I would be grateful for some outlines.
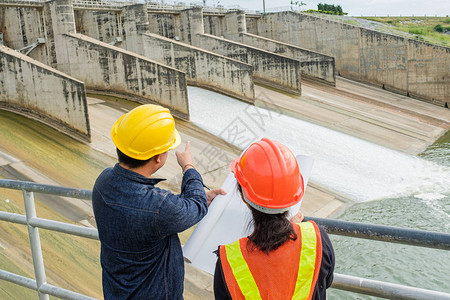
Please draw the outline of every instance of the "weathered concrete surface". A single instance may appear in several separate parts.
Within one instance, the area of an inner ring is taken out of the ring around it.
[[[285,114],[345,133],[389,148],[413,155],[419,154],[450,129],[450,111],[444,108],[383,90],[379,88],[366,85],[338,77],[336,87],[327,86],[307,80],[303,81],[303,93],[301,97],[290,95],[283,95],[277,92],[260,86],[256,86],[256,106],[268,107],[273,106],[277,111],[281,111]]]
[[[144,57],[80,34],[75,34],[75,19],[71,0],[58,0],[49,3],[51,12],[56,52],[57,64],[58,69],[84,81],[88,90],[102,91],[106,94],[126,96],[139,103],[157,103],[170,108],[176,116],[189,120],[189,110],[187,96],[186,74],[175,69],[167,67]],[[133,34],[129,32],[140,30],[137,26],[145,22],[143,11],[134,9],[126,17],[124,30],[130,37],[129,43],[136,43],[135,47],[139,48],[138,33]]]
[[[207,50],[216,53],[247,63],[253,66],[254,70],[254,79],[255,81],[279,88],[292,93],[301,94],[301,71],[300,62],[284,56],[276,54],[260,49],[212,35],[204,34],[203,23],[203,14],[201,6],[194,8],[182,11],[180,15],[184,28],[181,36],[184,42],[189,43]]]
[[[255,19],[249,29],[252,33],[330,55],[336,58],[336,70],[342,76],[366,83],[370,83],[401,94],[413,96],[431,103],[441,106],[448,106],[450,90],[450,48],[433,45],[392,35],[370,30],[309,15],[292,12],[268,13],[256,21],[258,25],[254,26]]]
[[[112,11],[108,11],[78,10],[74,9],[75,22],[76,26],[76,32],[97,39],[106,43],[112,43],[116,37],[122,37],[122,33],[120,25],[121,23],[121,13]]]
[[[68,135],[80,140],[89,142],[91,137],[86,99],[86,95],[84,83],[68,76],[62,73],[11,49],[0,45],[0,108],[18,113],[37,120],[50,126]]]
[[[153,33],[155,33],[170,39],[174,39],[181,40],[181,29],[182,31],[181,19],[179,13],[176,14],[172,13],[165,13],[154,12],[148,13],[149,25],[149,30]]]
[[[205,49],[252,65],[254,69],[254,81],[265,84],[296,94],[301,94],[301,66],[299,61],[263,50],[240,43],[214,36],[205,34],[197,34],[200,46]]]
[[[80,34],[66,35],[67,54],[70,58],[70,69],[68,73],[75,77],[83,80],[89,90],[93,90],[112,95],[125,95],[139,103],[157,103],[167,107],[177,116],[187,120],[189,116],[185,73],[159,64],[144,57],[110,45]]]
[[[335,86],[336,83],[335,68],[335,61],[333,57],[324,55],[313,51],[306,50],[302,48],[251,34],[247,33],[241,33],[239,36],[239,40],[244,44],[248,45],[282,55],[300,61],[302,78],[307,78]]]
[[[0,30],[4,35],[4,45],[12,49],[20,49],[30,45],[38,40],[38,38],[45,38],[45,22],[43,16],[43,3],[38,7],[0,6]],[[47,64],[47,62],[44,58],[47,50],[48,52],[47,45],[41,45],[31,52],[30,57]]]
[[[233,11],[225,14],[225,16],[204,16],[203,20],[205,29],[205,33],[223,37],[235,41],[257,48],[261,49],[285,56],[301,62],[301,68],[302,76],[328,84],[335,85],[335,62],[333,57],[285,43],[255,35],[247,32],[246,16],[244,11]]]
[[[407,40],[408,62],[408,90],[409,96],[424,100],[434,104],[450,108],[450,48],[437,46],[413,40]]]
[[[150,27],[148,23],[147,6],[143,4],[125,6],[120,12],[96,11],[89,11],[81,10],[75,11],[76,26],[81,33],[104,42],[114,42],[115,38],[120,37],[122,42],[116,44],[117,46],[177,69],[186,72],[188,84],[208,88],[241,99],[250,103],[254,103],[253,74],[252,67],[247,64],[183,43],[149,32]]]
[[[144,51],[143,55],[182,71],[186,72],[188,84],[207,88],[232,96],[250,103],[254,103],[253,69],[251,65],[232,59],[189,45],[169,39],[163,37],[152,33],[143,34]]]
[[[72,0],[53,0],[34,7],[0,7],[1,16],[6,18],[1,23],[1,30],[5,30],[5,44],[16,49],[27,46],[38,38],[45,37],[45,44],[38,47],[30,53],[31,57],[80,80],[85,81],[87,89],[102,90],[106,94],[125,95],[140,103],[155,102],[167,106],[172,109],[175,114],[182,118],[188,119],[189,113],[188,109],[185,73],[163,65],[138,55],[89,38],[82,35],[75,35],[76,27]],[[142,18],[135,14],[127,19],[127,25],[121,29],[130,35],[130,43],[135,42],[132,32],[141,28]]]

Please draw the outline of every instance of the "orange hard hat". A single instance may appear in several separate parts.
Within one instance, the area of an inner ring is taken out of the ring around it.
[[[264,138],[259,141],[252,144],[240,157],[231,163],[231,169],[234,174],[236,179],[242,188],[244,199],[249,205],[258,210],[265,213],[272,214],[282,213],[300,201],[304,193],[304,182],[296,159],[292,152],[285,146],[279,142],[273,141],[267,138]]]

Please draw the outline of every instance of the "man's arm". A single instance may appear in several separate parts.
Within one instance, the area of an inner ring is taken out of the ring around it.
[[[190,143],[188,140],[184,152],[176,151],[177,160],[183,172],[183,176],[180,195],[175,195],[169,194],[162,203],[158,218],[158,230],[161,235],[164,236],[181,232],[189,228],[197,223],[206,215],[209,205],[216,195],[226,193],[221,189],[210,190],[205,194],[203,181],[201,176],[192,163],[192,156],[190,152]]]
[[[165,236],[181,232],[191,227],[197,223],[206,215],[208,209],[207,202],[207,198],[203,186],[203,182],[200,174],[193,168],[189,168],[183,175],[181,190],[182,190],[181,194],[175,195],[169,193],[162,202],[158,214],[158,231],[161,236]]]

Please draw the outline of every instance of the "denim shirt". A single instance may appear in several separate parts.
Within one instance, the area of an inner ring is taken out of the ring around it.
[[[180,195],[175,195],[168,191],[155,187],[156,184],[165,179],[155,179],[146,177],[126,169],[117,164],[113,168],[109,168],[103,171],[97,179],[93,189],[93,207],[101,244],[101,257],[103,292],[105,299],[183,299],[184,265],[181,244],[177,233],[184,231],[199,222],[207,213],[207,201],[201,176],[194,168],[188,169],[183,176]]]

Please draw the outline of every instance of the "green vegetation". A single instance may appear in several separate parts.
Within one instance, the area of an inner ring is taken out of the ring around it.
[[[443,28],[441,24],[439,24],[435,26],[434,29],[435,31],[443,33],[441,32],[443,32]]]
[[[333,4],[328,4],[320,3],[318,4],[318,8],[317,10],[311,9],[304,11],[307,13],[318,13],[334,15],[346,15],[349,13],[344,12],[341,6],[342,5],[337,5],[337,6]],[[291,3],[292,5],[292,0]]]
[[[344,23],[353,25],[357,26],[360,24],[356,21],[352,20],[344,20]]]
[[[450,24],[450,19],[447,15],[446,17],[362,17],[362,18],[390,25],[390,28],[408,33],[413,34],[413,38],[435,44],[450,46]]]
[[[341,5],[336,5],[338,6],[327,4],[318,3],[318,11],[327,14],[341,15],[345,15],[348,13],[343,12]]]
[[[343,14],[343,11],[341,6],[339,5],[335,6],[333,3],[333,5],[320,3],[318,5],[318,11],[324,11],[330,14],[341,15]]]

